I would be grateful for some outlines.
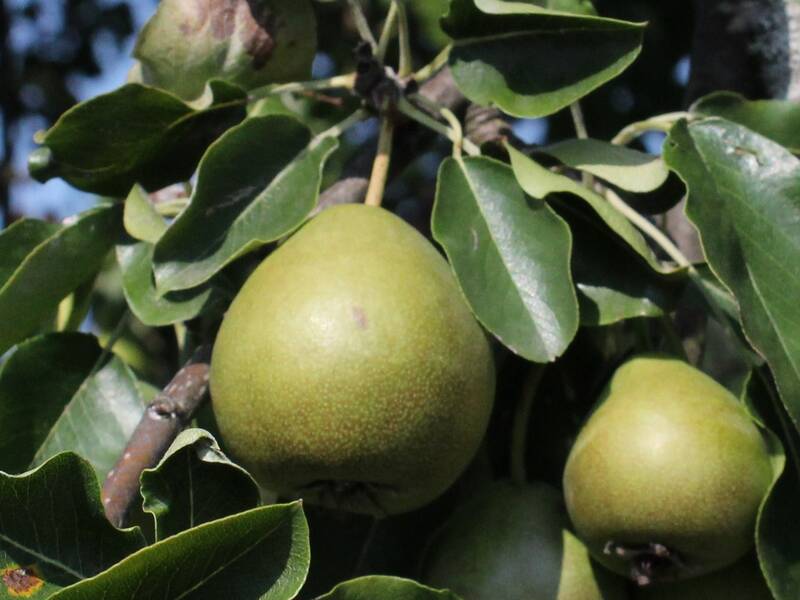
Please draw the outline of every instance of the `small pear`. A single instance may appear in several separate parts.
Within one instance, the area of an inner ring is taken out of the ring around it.
[[[565,467],[564,486],[567,508],[577,532],[601,563],[641,583],[690,577],[717,570],[734,563],[753,547],[756,513],[773,477],[770,459],[764,438],[740,402],[718,383],[685,362],[659,355],[646,355],[630,359],[615,372],[593,413],[577,437]]]
[[[560,492],[543,483],[520,485],[509,482],[497,482],[469,502],[461,506],[432,540],[423,560],[423,580],[435,588],[449,588],[467,600],[623,600],[627,597],[624,580],[591,561],[586,547],[568,530],[566,513]]]
[[[385,209],[361,205],[345,205],[324,210],[263,261],[246,282],[224,318],[213,351],[210,379],[213,409],[226,448],[265,488],[329,506],[378,515],[409,511],[434,499],[449,487],[474,456],[486,430],[493,403],[495,372],[488,339],[468,308],[449,265],[422,235]]]

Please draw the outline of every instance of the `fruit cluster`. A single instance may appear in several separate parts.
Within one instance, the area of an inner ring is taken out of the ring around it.
[[[225,317],[214,350],[211,382],[213,409],[228,450],[270,490],[322,505],[381,516],[415,509],[441,495],[465,469],[484,437],[492,409],[495,376],[490,343],[469,310],[446,261],[412,228],[384,209],[353,205],[326,209],[269,256],[250,277]],[[773,477],[766,442],[744,407],[723,387],[683,361],[659,355],[642,355],[628,361],[616,371],[573,445],[563,476],[563,493],[543,483],[496,482],[459,509],[432,539],[422,563],[423,579],[434,586],[450,588],[468,600],[498,598],[582,600],[627,598],[632,588],[639,598],[770,598],[752,555],[756,513]]]

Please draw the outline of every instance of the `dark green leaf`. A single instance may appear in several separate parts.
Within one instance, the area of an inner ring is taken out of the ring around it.
[[[526,198],[507,165],[491,159],[479,157],[463,159],[446,159],[440,168],[432,224],[433,235],[445,250],[467,299],[479,320],[507,347],[524,357],[537,362],[552,361],[564,351],[576,333],[578,325],[578,307],[569,269],[571,238],[568,226],[544,203]]]
[[[741,126],[719,118],[712,118],[690,124],[682,120],[671,131],[665,147],[665,160],[685,181],[689,190],[687,214],[699,231],[705,255],[712,270],[738,300],[743,328],[751,343],[768,362],[773,372],[784,403],[796,426],[800,423],[800,321],[797,317],[797,300],[800,296],[800,185],[800,160],[781,146]]]
[[[228,460],[211,434],[201,429],[190,429],[181,433],[156,468],[145,470],[141,478],[145,512],[151,513],[155,519],[157,539],[162,539],[203,523],[248,510],[258,506],[260,499],[259,488],[250,475],[242,468]]]
[[[459,89],[472,101],[484,105],[495,105],[508,114],[525,117],[543,116],[556,112],[618,75],[635,60],[641,48],[643,24],[579,15],[549,12],[534,4],[518,2],[480,2],[484,9],[499,5],[496,15],[482,12],[469,0],[452,0],[449,14],[442,21],[443,28],[454,40],[448,61]]]
[[[23,261],[37,246],[58,231],[59,225],[39,220],[23,218],[13,223],[7,228],[0,232],[0,290]]]
[[[609,182],[618,187],[632,192],[643,193],[653,191],[665,183],[669,172],[661,158],[624,147],[593,139],[572,139],[535,149],[554,157],[567,166],[585,171]]]
[[[150,190],[188,179],[192,175],[203,152],[214,139],[245,117],[245,92],[215,81],[213,102],[209,107],[196,110],[169,93],[138,84],[128,84],[116,90],[81,103],[64,113],[40,140],[44,147],[38,150],[28,165],[32,175],[40,182],[59,176],[75,187],[90,192],[123,198],[136,182]]]
[[[655,317],[665,314],[674,308],[685,286],[685,278],[681,272],[671,276],[656,272],[587,206],[558,195],[552,195],[547,199],[559,215],[569,224],[573,237],[572,260],[572,273],[578,292],[581,324],[588,326],[608,325],[625,319],[640,317]]]
[[[98,576],[65,589],[52,596],[52,600],[162,600],[170,598],[257,600],[288,600],[295,597],[306,577],[309,563],[308,530],[300,502],[258,508],[195,527],[139,551]]]
[[[788,421],[788,416],[783,411],[766,369],[762,368],[751,372],[744,387],[743,400],[753,416],[762,426],[766,425],[765,434],[772,455],[776,479],[760,508],[756,528],[756,545],[762,570],[776,600],[790,600],[798,597],[800,589],[800,543],[795,526],[797,505],[800,500],[800,479],[798,470],[800,457],[800,437]],[[782,433],[785,447],[790,450],[789,456],[791,460],[787,461],[780,442],[771,431]]]
[[[13,473],[24,471],[29,467],[37,451],[48,435],[53,425],[90,373],[102,351],[93,336],[77,333],[56,333],[33,338],[19,345],[0,370],[0,470]]]
[[[310,0],[250,0],[246,3],[214,2],[199,5],[181,0],[161,0],[155,13],[140,32],[133,55],[140,60],[143,79],[187,99],[195,98],[201,95],[208,79],[221,79],[249,89],[271,83],[309,79],[317,44],[315,16]]]
[[[32,461],[33,466],[40,464],[57,454],[66,451],[76,452],[90,463],[100,479],[104,479],[121,455],[130,436],[141,418],[145,405],[140,395],[135,377],[128,367],[115,355],[108,362],[97,370],[89,373],[56,420],[50,424],[49,432],[39,447]]]
[[[99,270],[106,254],[118,237],[122,228],[122,210],[120,205],[98,207],[81,214],[72,224],[57,231],[33,248],[14,272],[0,288],[0,354],[16,343],[35,333],[43,318],[55,311],[60,301]]]
[[[460,600],[459,596],[447,590],[437,590],[411,580],[397,577],[373,575],[362,577],[341,583],[328,593],[318,598],[317,600],[453,600]]]
[[[0,472],[0,569],[26,569],[41,580],[40,597],[46,597],[67,585],[95,575],[144,546],[144,540],[138,530],[119,530],[114,528],[105,517],[100,501],[100,490],[94,473],[90,466],[74,454],[64,453],[53,458],[37,469],[21,475],[10,475]],[[26,595],[10,593],[9,585],[11,578],[3,577],[0,581],[0,597],[11,598]]]
[[[800,105],[797,101],[781,100],[749,100],[738,94],[730,92],[715,92],[696,101],[690,109],[693,113],[706,116],[718,116],[740,124],[786,147],[795,154],[800,153]]]
[[[135,239],[155,244],[168,227],[165,220],[154,208],[150,202],[146,191],[140,185],[135,185],[127,196],[124,207],[124,227],[128,234]]]
[[[338,145],[337,137],[325,134],[312,138],[308,129],[294,118],[283,116],[251,117],[221,137],[209,150],[201,162],[196,188],[189,206],[172,225],[157,244],[155,254],[155,273],[158,289],[165,292],[199,286],[236,258],[266,243],[276,240],[297,227],[314,207],[319,193],[322,169],[326,159]]]

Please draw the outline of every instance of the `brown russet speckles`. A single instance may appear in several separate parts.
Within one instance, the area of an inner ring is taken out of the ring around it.
[[[369,325],[367,317],[365,312],[363,308],[359,306],[353,306],[352,311],[353,317],[359,329],[363,330],[367,329]]]
[[[30,597],[35,593],[44,585],[44,581],[38,576],[38,572],[34,566],[23,567],[19,566],[15,566],[2,569],[0,577],[10,596],[15,597]]]
[[[210,19],[210,29],[213,36],[217,39],[223,40],[229,38],[233,33],[235,26],[237,6],[242,0],[211,0],[209,9]]]

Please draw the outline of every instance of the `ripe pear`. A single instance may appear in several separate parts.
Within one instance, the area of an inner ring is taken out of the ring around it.
[[[426,239],[405,222],[382,208],[346,204],[324,210],[263,261],[244,284],[223,320],[213,351],[210,378],[213,410],[227,448],[267,489],[300,496],[310,502],[376,515],[409,511],[434,499],[453,483],[474,455],[486,430],[493,402],[495,374],[489,341],[467,306],[449,265]]]
[[[773,597],[760,570],[755,556],[749,555],[733,565],[722,570],[687,580],[638,588],[635,596],[636,600],[773,600]]]
[[[133,54],[140,62],[141,81],[170,91],[188,101],[201,97],[208,79],[221,79],[248,89],[276,82],[307,79],[316,49],[316,26],[313,10],[309,0],[161,0],[156,12],[140,32]]]
[[[627,597],[625,580],[591,562],[587,549],[567,528],[567,519],[561,493],[544,483],[520,485],[509,482],[496,482],[473,500],[461,506],[434,537],[425,554],[422,567],[423,581],[436,588],[449,588],[467,600],[623,600]]]
[[[644,355],[629,360],[616,371],[600,399],[596,409],[578,435],[567,462],[563,478],[567,509],[577,532],[600,563],[641,583],[684,578],[717,570],[735,562],[753,546],[755,521],[758,508],[772,480],[772,469],[765,440],[741,403],[721,385],[683,361],[658,355]]]

